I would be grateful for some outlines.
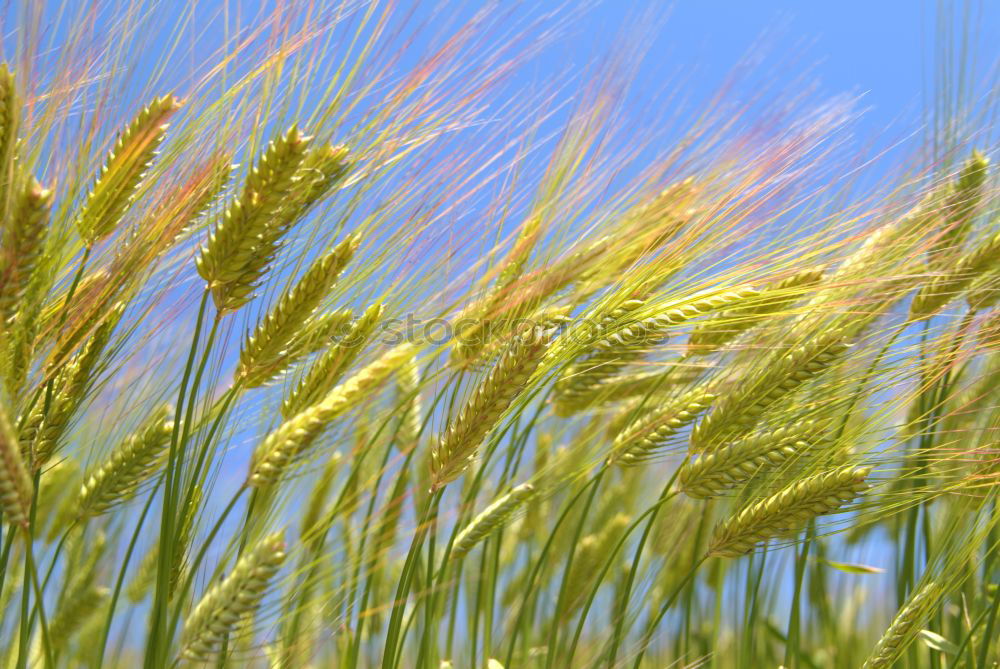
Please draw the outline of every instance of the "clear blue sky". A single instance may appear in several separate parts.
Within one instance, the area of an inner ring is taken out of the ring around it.
[[[654,89],[663,76],[690,72],[688,95],[708,95],[737,63],[750,54],[761,55],[761,76],[772,76],[771,83],[780,87],[782,79],[808,72],[823,94],[860,93],[867,111],[858,129],[879,133],[903,119],[915,122],[933,85],[933,67],[942,54],[938,10],[943,6],[955,24],[954,35],[967,35],[970,48],[968,64],[981,86],[1000,55],[1000,4],[989,0],[824,0],[689,0],[640,2],[605,0],[582,12],[569,28],[570,34],[545,57],[548,66],[572,62],[582,65],[612,47],[627,22],[654,16],[661,22],[638,78],[636,89]],[[547,0],[540,5],[576,8],[579,4]],[[968,12],[968,26],[962,25]]]

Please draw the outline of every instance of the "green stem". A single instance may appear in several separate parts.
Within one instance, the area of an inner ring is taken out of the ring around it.
[[[663,618],[672,606],[679,595],[693,578],[697,571],[707,558],[707,555],[698,559],[692,566],[684,578],[669,598],[663,604],[655,617],[650,621],[644,634],[633,665],[633,669],[640,669],[642,660],[651,643],[656,630]]]
[[[802,586],[810,548],[812,543],[815,539],[815,521],[810,521],[806,536],[796,559],[794,592],[790,610],[787,637],[785,648],[784,666],[793,669],[798,666],[800,650],[800,613]]]
[[[178,394],[175,423],[173,427],[164,478],[165,482],[161,512],[161,520],[154,600],[150,616],[150,630],[144,663],[145,669],[154,669],[158,666],[165,666],[167,648],[162,645],[168,633],[167,620],[169,578],[172,567],[171,562],[174,550],[173,541],[176,487],[180,481],[180,462],[182,445],[180,441],[182,417],[190,377],[193,369],[210,292],[206,287],[202,296],[197,315],[196,323]]]

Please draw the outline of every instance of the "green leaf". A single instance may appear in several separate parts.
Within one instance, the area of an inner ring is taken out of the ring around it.
[[[847,573],[858,574],[880,574],[885,572],[885,569],[872,566],[856,564],[843,563],[824,559],[821,561],[829,566]]]
[[[958,647],[954,644],[942,636],[929,630],[921,630],[918,635],[922,642],[931,649],[947,653],[953,655],[957,653]]]

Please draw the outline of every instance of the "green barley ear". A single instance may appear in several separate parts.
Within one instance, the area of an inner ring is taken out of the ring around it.
[[[299,170],[296,187],[293,196],[295,201],[294,208],[290,215],[295,218],[303,216],[308,209],[325,197],[335,188],[342,183],[351,166],[348,149],[344,146],[325,145],[309,150],[305,155]]]
[[[327,349],[322,355],[317,358],[282,403],[281,412],[285,418],[292,416],[317,402],[335,386],[350,366],[357,358],[374,333],[384,311],[383,306],[377,303],[368,308],[348,330],[341,339]]]
[[[0,219],[6,223],[7,212],[9,205],[8,199],[15,183],[15,159],[20,121],[20,100],[17,93],[15,77],[7,63],[1,63],[0,68]]]
[[[700,316],[756,298],[760,293],[750,286],[740,286],[706,296],[698,297],[646,318],[634,318],[631,314],[643,306],[643,301],[629,300],[603,317],[599,323],[597,337],[583,357],[569,366],[555,386],[557,414],[567,415],[577,408],[595,400],[603,389],[603,384],[629,365],[640,360],[652,346],[664,341],[671,329]]]
[[[689,461],[679,472],[679,488],[689,496],[697,498],[713,497],[745,483],[759,472],[780,467],[786,462],[809,450],[817,432],[815,424],[810,421],[805,421],[793,425],[746,436],[720,449],[704,454]]]
[[[287,470],[313,443],[332,421],[364,399],[404,363],[412,354],[412,345],[404,344],[391,349],[341,384],[332,389],[323,399],[288,418],[263,440],[253,454],[248,475],[248,484],[255,487],[263,487],[276,483]]]
[[[944,270],[942,274],[934,277],[921,287],[911,302],[910,319],[916,321],[931,317],[940,309],[959,296],[978,278],[989,272],[994,271],[1000,256],[1000,232],[991,237],[974,249],[958,259],[950,270]]]
[[[780,491],[747,507],[742,511],[719,524],[716,528],[709,546],[708,556],[736,557],[753,551],[758,545],[771,539],[791,536],[799,531],[812,519],[821,515],[834,513],[853,500],[868,487],[866,481],[871,469],[846,467],[834,471],[818,474],[793,483]]]
[[[933,582],[929,582],[912,594],[900,609],[889,627],[877,643],[871,654],[861,669],[887,669],[892,666],[916,636],[937,605],[942,593],[941,587]]]
[[[185,621],[181,645],[181,657],[193,661],[208,661],[235,629],[238,624],[256,611],[266,593],[269,583],[280,568],[286,557],[283,533],[276,533],[267,537],[241,558],[228,576],[215,586],[208,590]]]
[[[315,353],[329,346],[331,342],[338,341],[350,331],[353,315],[352,309],[342,308],[312,317],[301,327],[289,346],[292,356],[295,360]]]
[[[343,455],[337,450],[327,460],[309,496],[302,519],[300,527],[300,536],[305,541],[312,537],[321,517],[323,509],[336,478],[343,464]]]
[[[181,107],[182,102],[171,94],[154,100],[137,115],[118,137],[108,155],[76,219],[76,225],[85,243],[91,245],[110,235],[114,231],[133,202],[134,197],[153,160],[166,132],[168,118]]]
[[[607,464],[635,465],[643,462],[652,456],[669,438],[694,421],[710,406],[716,395],[703,391],[693,391],[662,407],[653,409],[639,418],[635,423],[622,430],[615,438]]]
[[[78,583],[67,591],[61,600],[49,625],[49,635],[53,643],[57,648],[64,647],[69,641],[71,636],[79,631],[88,618],[103,609],[104,603],[109,599],[110,589],[90,583],[88,578],[88,582]]]
[[[404,364],[396,378],[396,398],[398,402],[398,409],[403,415],[399,418],[396,436],[401,451],[405,453],[418,446],[423,419],[423,410],[420,393],[421,370],[419,360],[414,356]]]
[[[13,525],[28,526],[30,509],[33,495],[33,485],[22,457],[17,437],[5,401],[0,401],[0,507],[3,511],[4,520]]]
[[[315,262],[303,275],[297,284],[281,296],[277,303],[258,324],[253,334],[248,337],[240,353],[240,361],[236,374],[237,380],[249,387],[258,387],[286,369],[290,344],[305,321],[310,317],[333,286],[357,249],[360,237],[351,235]]]
[[[124,311],[125,303],[118,303],[97,327],[75,356],[59,369],[54,378],[53,386],[57,389],[47,410],[38,403],[21,428],[19,435],[23,447],[34,449],[34,466],[41,466],[54,454],[70,422],[86,395],[93,381],[93,373],[108,342]]]
[[[34,272],[43,251],[53,193],[43,187],[32,177],[18,191],[12,207],[9,224],[3,231],[3,253],[0,257],[0,329],[9,327],[19,306],[23,303]]]
[[[539,366],[550,340],[550,334],[537,327],[517,337],[489,372],[487,376],[475,390],[456,418],[448,424],[438,444],[430,454],[431,483],[432,489],[439,489],[458,478],[474,459],[483,440],[494,427],[511,404],[526,388],[528,382]]]
[[[497,499],[476,516],[468,525],[459,532],[455,539],[450,557],[457,560],[464,556],[483,540],[503,526],[512,514],[516,511],[535,494],[535,488],[530,484],[521,484]]]
[[[757,326],[770,315],[779,313],[792,305],[801,298],[805,289],[818,284],[823,279],[823,270],[814,268],[801,271],[787,278],[766,287],[761,293],[758,299],[752,300],[744,306],[726,310],[705,322],[698,325],[692,330],[687,343],[687,351],[689,355],[704,355],[719,349],[743,332]]]
[[[691,432],[691,447],[696,450],[709,449],[751,431],[766,411],[793,392],[804,383],[822,374],[850,347],[837,331],[810,341],[788,352],[762,372],[759,378],[745,381],[717,401],[713,410]]]
[[[978,150],[973,150],[972,154],[962,167],[955,181],[948,186],[942,205],[943,231],[929,253],[932,266],[937,270],[948,263],[950,255],[956,250],[962,248],[982,198],[984,187],[988,176],[989,166],[989,159]]]
[[[172,409],[168,406],[164,406],[154,413],[144,428],[126,438],[97,470],[87,478],[79,493],[78,506],[80,517],[87,518],[103,514],[132,495],[142,483],[150,478],[162,462],[173,426],[173,421],[169,419]]]
[[[236,310],[250,300],[260,279],[267,271],[285,233],[293,221],[283,215],[295,187],[297,172],[303,161],[309,140],[295,126],[271,142],[247,177],[242,192],[230,203],[202,248],[196,263],[199,274],[206,280],[219,312]]]

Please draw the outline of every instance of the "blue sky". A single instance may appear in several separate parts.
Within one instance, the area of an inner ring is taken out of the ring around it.
[[[903,117],[915,119],[932,84],[933,65],[941,52],[936,3],[926,0],[839,0],[835,2],[795,0],[680,0],[676,2],[652,2],[647,5],[653,13],[666,17],[651,50],[639,84],[656,85],[650,79],[674,66],[703,73],[694,81],[710,89],[747,54],[761,53],[765,70],[776,77],[808,71],[814,73],[823,93],[864,93],[865,127],[878,132]],[[977,72],[977,79],[984,80],[1000,51],[1000,4],[975,0],[968,4],[968,30],[962,26],[967,3],[942,1],[956,25],[954,34],[968,34],[972,55],[968,62]],[[638,2],[603,2],[582,17],[574,43],[563,55],[586,58],[588,41],[608,47],[616,34],[605,26],[619,24],[637,14]]]

